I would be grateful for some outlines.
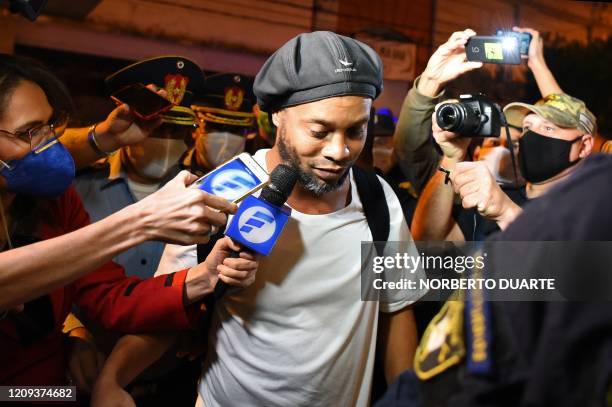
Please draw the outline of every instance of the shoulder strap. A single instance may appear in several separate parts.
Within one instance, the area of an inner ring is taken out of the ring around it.
[[[377,175],[372,171],[367,171],[357,166],[352,166],[353,174],[359,195],[363,205],[364,213],[373,237],[373,241],[378,242],[387,242],[390,230],[390,216],[385,194],[381,183]],[[384,243],[376,244],[376,250],[380,256],[384,249]]]

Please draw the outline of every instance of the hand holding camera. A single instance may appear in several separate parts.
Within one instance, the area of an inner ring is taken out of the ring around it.
[[[528,46],[528,50],[526,54],[528,65],[531,69],[534,64],[540,64],[545,62],[544,57],[544,51],[543,40],[538,31],[530,28],[513,27],[514,32],[522,34],[526,34],[530,36],[531,40]]]
[[[501,108],[483,95],[461,95],[458,102],[447,102],[440,104],[436,110],[436,122],[439,127],[444,130],[456,133],[460,136],[465,137],[499,137],[502,123],[503,121]]]
[[[431,97],[435,97],[446,83],[469,71],[482,67],[482,62],[470,62],[466,61],[465,45],[470,37],[477,34],[471,29],[466,30],[453,33],[447,42],[441,45],[430,58],[426,68],[421,77],[418,87],[419,92],[424,95]]]
[[[470,140],[469,138],[461,137],[458,134],[451,131],[445,130],[440,127],[436,119],[437,113],[440,107],[450,102],[448,101],[436,106],[435,110],[432,116],[432,128],[433,136],[436,142],[440,147],[446,160],[451,162],[447,163],[447,167],[452,167],[455,163],[463,161],[466,155]],[[447,168],[448,170],[452,170],[452,168]]]
[[[465,47],[468,61],[480,61],[484,63],[501,64],[520,64],[522,60],[528,57],[532,35],[526,31],[508,31],[498,30],[494,36],[474,36],[470,38]]]

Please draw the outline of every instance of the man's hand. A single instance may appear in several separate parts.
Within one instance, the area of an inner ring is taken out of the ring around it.
[[[120,386],[117,382],[106,377],[102,377],[96,382],[90,402],[90,407],[137,407],[131,395]]]
[[[156,240],[178,244],[189,244],[204,243],[209,240],[209,235],[217,228],[225,225],[227,220],[226,213],[234,213],[238,207],[223,198],[212,195],[195,188],[187,187],[198,178],[187,171],[181,171],[176,177],[159,190],[126,209],[139,212],[137,217],[143,223],[142,228],[148,240]]]
[[[433,137],[441,149],[447,162],[450,161],[454,163],[460,162],[464,160],[467,153],[467,150],[470,143],[471,139],[467,137],[460,137],[455,133],[443,130],[438,125],[436,118],[436,112],[440,104],[438,104],[432,116],[432,127]],[[447,168],[448,170],[452,170],[452,168]],[[448,103],[449,101],[443,102]]]
[[[106,152],[110,152],[125,146],[140,142],[151,134],[163,121],[158,117],[151,120],[145,121],[138,118],[132,114],[127,104],[122,104],[117,107],[109,114],[105,120],[96,126],[96,139],[101,149]],[[158,90],[157,93],[165,97],[165,90]],[[148,85],[147,88],[155,91],[154,85]]]
[[[544,56],[544,49],[543,40],[538,31],[528,28],[513,27],[513,30],[520,33],[525,32],[530,33],[532,37],[529,48],[527,65],[533,74],[541,94],[543,98],[554,93],[563,93],[561,88],[546,63]]]
[[[104,354],[98,350],[87,330],[81,327],[71,331],[69,339],[71,343],[69,352],[68,363],[69,373],[71,378],[76,386],[79,393],[89,394],[93,391],[94,384],[103,366],[105,358]]]
[[[467,29],[463,31],[453,33],[447,42],[441,45],[431,56],[418,84],[418,91],[422,94],[434,98],[447,83],[465,73],[482,67],[482,62],[466,61],[465,45],[470,37],[477,34],[471,29]]]
[[[204,263],[209,270],[215,270],[218,274],[219,279],[228,285],[245,288],[249,286],[254,282],[257,269],[259,265],[259,256],[247,251],[228,237],[224,237],[218,241]],[[235,258],[231,256],[234,253],[239,253],[239,257]]]
[[[485,162],[479,161],[477,162],[466,162],[458,163],[450,174],[450,178],[455,192],[459,194],[462,200],[462,206],[465,208],[476,208],[481,215],[485,217],[496,221],[502,230],[506,228],[522,211],[501,189],[486,166]]]
[[[190,269],[185,280],[185,291],[188,302],[191,303],[197,301],[205,295],[212,292],[219,279],[228,285],[246,288],[254,282],[256,273],[259,263],[258,256],[242,250],[242,248],[228,237],[218,240],[204,262]],[[231,257],[233,252],[238,252],[240,256],[236,258]]]
[[[544,51],[543,40],[538,31],[531,28],[513,27],[513,31],[520,33],[527,33],[531,34],[532,38],[530,44],[528,52],[528,65],[531,69],[531,66],[535,64],[543,63],[545,62],[544,55]]]

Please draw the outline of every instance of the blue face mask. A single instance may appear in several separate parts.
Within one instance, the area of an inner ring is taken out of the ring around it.
[[[0,167],[5,167],[0,171],[0,175],[6,179],[6,189],[14,193],[49,198],[59,197],[71,184],[75,176],[75,165],[71,155],[67,150],[56,138],[52,139],[36,148],[23,157],[6,163],[0,160]]]

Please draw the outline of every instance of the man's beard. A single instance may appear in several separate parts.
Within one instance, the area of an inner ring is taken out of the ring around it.
[[[331,182],[327,182],[318,178],[315,174],[302,168],[300,165],[299,157],[295,151],[286,141],[286,132],[284,127],[279,129],[279,133],[278,147],[280,156],[283,161],[288,164],[298,172],[298,183],[307,191],[312,193],[316,196],[320,196],[333,191],[342,186],[349,173],[348,169],[335,181]]]

